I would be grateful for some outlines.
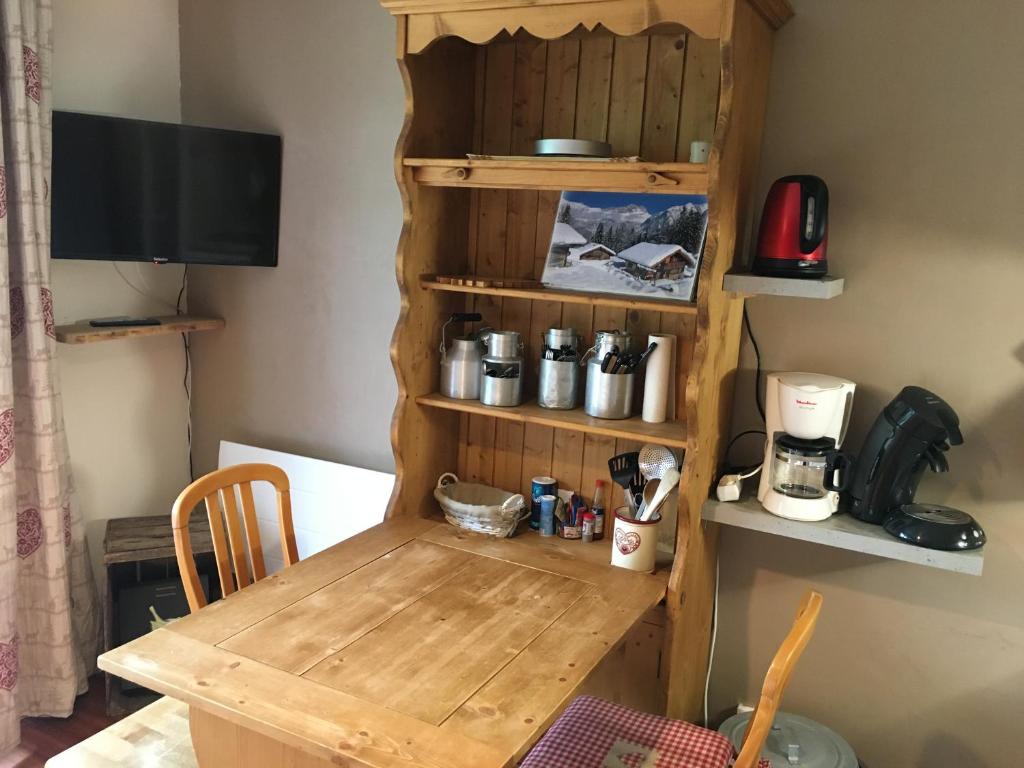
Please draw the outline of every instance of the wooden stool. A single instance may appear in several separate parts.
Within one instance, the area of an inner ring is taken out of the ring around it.
[[[46,768],[137,768],[141,766],[159,766],[163,768],[197,768],[190,735],[187,704],[165,696],[47,761]]]
[[[104,652],[135,638],[122,636],[115,626],[115,619],[122,611],[121,599],[125,588],[139,586],[154,579],[164,578],[158,575],[163,570],[169,578],[178,579],[178,570],[170,515],[160,515],[109,519],[106,524],[103,564],[106,571],[106,586],[104,604]],[[138,710],[156,700],[157,694],[135,691],[133,696],[122,693],[120,681],[105,674],[107,714],[112,717],[122,717]],[[203,572],[210,575],[211,588],[219,590],[215,583],[216,573],[213,557],[214,548],[208,523],[198,516],[190,527],[194,550],[202,560]]]

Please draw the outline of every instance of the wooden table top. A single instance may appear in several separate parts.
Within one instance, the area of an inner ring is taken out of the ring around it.
[[[399,518],[387,521],[188,616],[99,657],[100,668],[335,763],[387,767],[511,766],[547,728],[591,672],[640,617],[663,598],[668,574],[644,575],[608,566],[608,541],[585,545],[527,534],[508,540],[475,535],[432,520]]]

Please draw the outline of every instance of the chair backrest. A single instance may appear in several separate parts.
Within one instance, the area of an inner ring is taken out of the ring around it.
[[[177,559],[190,610],[194,612],[207,604],[194,560],[189,531],[189,517],[199,502],[205,500],[222,594],[226,596],[265,577],[266,573],[252,489],[252,481],[265,481],[274,485],[277,494],[280,537],[285,565],[291,565],[299,561],[292,518],[288,477],[282,469],[270,464],[241,464],[214,471],[193,482],[182,491],[172,507],[172,527]],[[241,503],[241,516],[236,498],[236,486]]]
[[[759,700],[748,726],[740,752],[733,768],[752,768],[758,764],[760,754],[771,728],[784,691],[797,662],[813,634],[824,598],[819,592],[809,589],[803,597],[792,627],[776,653],[764,681]]]

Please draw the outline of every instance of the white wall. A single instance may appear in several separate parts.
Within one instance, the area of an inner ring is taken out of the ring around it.
[[[283,178],[279,266],[275,268],[199,267],[190,272],[192,308],[226,317],[224,332],[196,336],[195,348],[197,471],[215,467],[218,441],[225,439],[385,471],[394,468],[388,433],[397,390],[387,351],[399,308],[394,257],[402,213],[391,161],[403,117],[403,90],[395,59],[395,23],[375,0],[181,0],[182,109],[184,121],[277,133],[283,137]]]
[[[382,522],[393,490],[395,476],[391,473],[384,473],[226,441],[222,441],[219,448],[218,468],[250,463],[267,463],[281,468],[288,476],[293,526],[299,558],[304,559]],[[254,505],[267,572],[272,573],[284,567],[276,492],[269,482],[257,482],[252,485]]]
[[[178,492],[188,481],[186,429],[187,408],[182,388],[183,356],[181,337],[171,336],[80,345],[57,345],[66,425],[76,485],[97,570],[102,548],[105,518],[167,513]],[[180,119],[178,0],[54,0],[54,108],[174,122]],[[181,279],[182,267],[120,263],[121,272],[152,297],[144,297],[128,287],[116,273],[111,262],[51,261],[56,322],[64,323],[83,318],[114,315],[171,314]]]

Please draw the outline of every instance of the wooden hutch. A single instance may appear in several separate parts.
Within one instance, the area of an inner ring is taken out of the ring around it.
[[[396,259],[402,310],[390,350],[400,391],[391,433],[398,477],[388,515],[438,515],[432,491],[442,472],[528,494],[532,476],[549,475],[589,496],[597,478],[608,478],[608,457],[652,441],[685,451],[673,561],[667,566],[667,600],[649,626],[658,683],[655,707],[691,721],[699,716],[707,666],[717,551],[717,526],[700,521],[730,426],[733,384],[741,335],[742,298],[723,291],[723,276],[747,254],[744,232],[759,155],[774,32],[793,14],[786,0],[380,0],[397,20],[399,64],[406,90],[406,117],[396,153],[396,172],[404,206],[404,223]],[[503,409],[438,396],[440,327],[452,312],[479,311],[491,327],[520,331],[526,343],[527,384],[535,387],[542,332],[553,326],[573,326],[590,342],[596,329],[623,328],[643,338],[656,330],[677,335],[676,419],[663,424],[591,419],[581,411],[548,411],[531,404]],[[551,290],[454,285],[432,281],[431,274],[540,279],[560,190],[707,194],[709,201],[709,227],[695,303],[592,295]],[[616,156],[640,156],[639,162],[595,163],[541,159],[500,159],[531,154],[534,140],[544,137],[574,137],[609,141]],[[577,556],[607,558],[608,547],[544,539],[537,546],[558,547]],[[688,164],[690,142],[713,142],[708,164]],[[498,156],[468,161],[467,153]]]

